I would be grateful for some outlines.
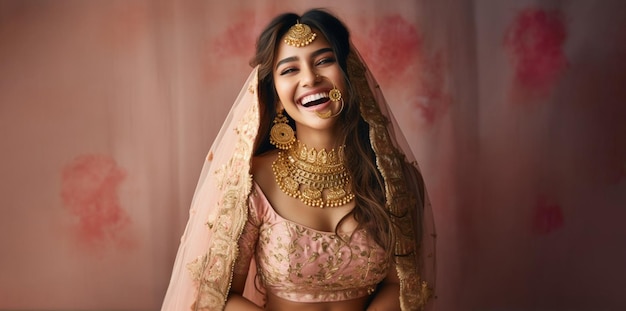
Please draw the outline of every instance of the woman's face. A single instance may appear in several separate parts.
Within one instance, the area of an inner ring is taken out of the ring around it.
[[[296,124],[297,133],[303,133],[307,130],[332,130],[336,122],[335,117],[324,119],[318,114],[335,115],[342,109],[340,101],[330,101],[329,92],[334,86],[340,90],[345,101],[346,92],[344,80],[340,66],[330,45],[324,36],[316,30],[317,36],[313,42],[303,47],[296,47],[288,45],[281,40],[277,49],[276,60],[273,69],[273,75],[275,86],[279,99],[278,108],[283,107],[289,116],[293,118]]]

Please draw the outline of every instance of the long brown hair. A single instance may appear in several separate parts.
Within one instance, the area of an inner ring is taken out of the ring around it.
[[[389,216],[385,207],[385,195],[383,179],[376,165],[376,155],[372,148],[369,137],[369,126],[360,115],[359,96],[351,84],[347,74],[347,61],[350,50],[350,36],[347,27],[338,19],[327,11],[320,9],[312,9],[300,16],[293,13],[285,13],[274,18],[259,36],[256,46],[256,53],[250,64],[254,66],[259,66],[259,77],[260,115],[261,119],[258,138],[255,143],[255,155],[259,155],[271,150],[275,149],[269,142],[269,132],[276,113],[277,94],[275,90],[272,72],[279,41],[288,30],[292,26],[298,22],[306,24],[320,32],[327,39],[333,50],[343,74],[348,94],[344,111],[338,117],[340,136],[344,138],[346,146],[345,151],[346,159],[351,159],[345,164],[352,178],[353,188],[355,195],[355,207],[352,213],[359,224],[360,228],[366,229],[373,237],[388,253],[392,253],[393,238],[390,232],[391,225]],[[292,127],[294,122],[290,119]]]

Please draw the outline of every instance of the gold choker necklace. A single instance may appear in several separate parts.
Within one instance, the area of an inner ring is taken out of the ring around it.
[[[339,147],[338,151],[332,150],[328,152],[324,149],[318,151],[313,148],[309,148],[298,140],[288,149],[284,151],[279,151],[277,159],[273,162],[272,166],[275,179],[281,190],[289,196],[299,199],[306,205],[322,208],[343,206],[355,198],[351,188],[351,179],[343,163],[345,145]]]

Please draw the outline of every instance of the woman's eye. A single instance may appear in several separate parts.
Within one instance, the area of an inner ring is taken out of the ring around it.
[[[296,71],[298,69],[294,68],[285,68],[287,69],[283,69],[280,73],[280,75],[285,75]]]
[[[318,61],[317,64],[317,65],[321,65],[330,63],[334,63],[335,61],[335,59],[330,57],[326,57],[328,58],[323,58]]]

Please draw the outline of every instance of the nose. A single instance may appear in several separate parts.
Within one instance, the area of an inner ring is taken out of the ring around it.
[[[306,87],[311,87],[315,85],[319,82],[321,81],[321,76],[316,72],[312,69],[306,69],[302,71],[303,76],[302,79],[302,85]]]

